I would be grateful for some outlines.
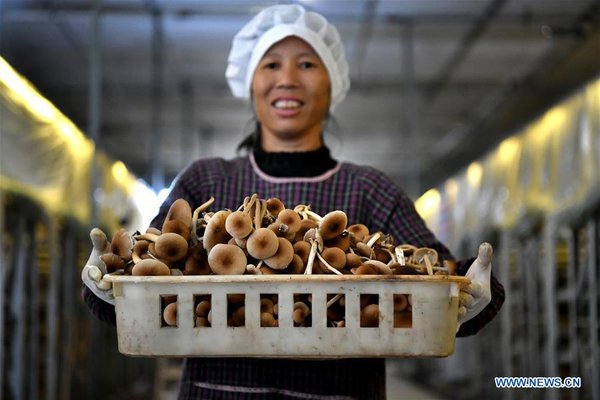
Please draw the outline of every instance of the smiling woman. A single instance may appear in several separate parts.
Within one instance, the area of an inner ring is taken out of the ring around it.
[[[279,212],[281,220],[301,211],[284,209],[286,205],[303,204],[317,215],[335,216],[337,210],[343,210],[348,217],[330,229],[331,238],[326,245],[343,235],[342,230],[348,225],[364,224],[367,232],[387,232],[398,242],[436,250],[441,260],[453,260],[451,253],[427,228],[408,196],[384,174],[372,168],[334,160],[322,139],[325,119],[344,98],[349,88],[349,74],[343,46],[337,31],[325,18],[298,5],[279,5],[265,9],[255,17],[235,36],[229,57],[226,76],[234,96],[252,100],[256,115],[257,127],[247,155],[230,160],[215,158],[197,160],[180,173],[152,225],[161,228],[171,206],[179,197],[187,200],[194,209],[213,196],[215,200],[212,208],[234,210],[247,195],[254,193],[267,200],[265,207]],[[186,358],[180,383],[179,399],[240,399],[302,398],[321,399],[385,399],[385,360],[368,358],[319,361],[312,360],[245,358]],[[465,299],[459,336],[474,334],[496,315],[504,299],[503,287],[488,275]],[[252,259],[270,259],[266,263],[277,273],[290,273],[294,259],[293,248],[278,250],[279,237],[270,228],[261,228],[251,232],[245,232],[249,269]],[[217,223],[223,216],[218,211],[209,220],[206,231],[225,232],[225,236],[214,240],[205,231],[204,248],[225,246],[233,227]],[[98,301],[88,289],[85,299],[99,317],[111,320],[99,311]],[[336,260],[324,250],[318,261],[334,266],[348,260]],[[474,260],[457,261],[457,273],[464,275]],[[489,304],[482,313],[473,312],[474,307]],[[114,316],[114,309],[105,304],[105,314]],[[235,267],[243,272],[243,262]],[[492,302],[486,295],[492,291]],[[258,251],[270,253],[259,256]]]

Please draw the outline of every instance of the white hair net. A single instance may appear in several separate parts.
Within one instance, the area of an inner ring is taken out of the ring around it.
[[[343,46],[337,29],[332,25],[321,15],[313,12],[308,12],[300,5],[275,5],[265,9],[258,14],[239,31],[234,38],[228,60],[228,65],[225,75],[233,95],[240,98],[249,98],[252,81],[255,70],[262,57],[272,45],[289,36],[296,36],[307,42],[316,52],[324,64],[329,76],[331,84],[331,110],[343,100],[350,86],[349,71]]]

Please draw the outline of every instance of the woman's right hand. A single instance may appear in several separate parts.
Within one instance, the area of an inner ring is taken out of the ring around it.
[[[110,244],[105,233],[98,228],[93,228],[90,233],[90,237],[93,245],[90,255],[82,271],[81,277],[84,284],[99,298],[109,303],[114,305],[114,298],[112,284],[103,280],[102,277],[108,272],[105,264],[100,258],[100,256],[110,251]]]

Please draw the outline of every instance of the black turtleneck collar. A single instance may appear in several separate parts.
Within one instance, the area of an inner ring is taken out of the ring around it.
[[[337,163],[331,156],[328,148],[322,145],[318,150],[302,152],[266,152],[260,146],[256,146],[253,152],[254,157],[257,164],[262,171],[269,175],[277,177],[312,177],[320,175],[335,167]]]

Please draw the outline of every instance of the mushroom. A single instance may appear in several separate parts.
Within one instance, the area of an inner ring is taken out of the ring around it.
[[[414,262],[419,265],[425,265],[427,269],[428,275],[433,275],[433,265],[437,263],[438,259],[438,254],[436,250],[429,248],[420,248],[414,251],[413,258]]]
[[[316,221],[309,219],[302,219],[300,228],[293,239],[294,242],[297,242],[303,240],[305,233],[309,230],[313,228],[318,228],[318,224]]]
[[[125,262],[129,262],[131,260],[134,242],[132,237],[124,228],[120,228],[115,234],[112,239],[111,244],[111,251],[115,254],[122,258]]]
[[[353,238],[355,242],[359,242],[363,241],[365,237],[369,236],[369,230],[367,226],[363,224],[353,224],[347,227],[347,231],[349,232],[351,237]]]
[[[380,274],[384,275],[388,275],[392,274],[392,271],[390,267],[384,263],[380,261],[376,260],[368,260],[363,263],[366,265],[368,265],[372,267]]]
[[[379,327],[379,306],[376,304],[369,304],[361,309],[360,316],[360,327]]]
[[[208,319],[208,316],[211,309],[211,304],[209,300],[202,300],[196,305],[195,310],[195,326],[199,327],[203,327],[210,326],[210,323]]]
[[[246,256],[241,248],[233,245],[217,243],[208,254],[208,263],[211,269],[215,274],[224,275],[243,274],[246,269],[247,261]]]
[[[406,295],[402,294],[394,294],[394,313],[403,311],[407,308],[408,304],[408,300]]]
[[[326,247],[335,247],[340,248],[343,252],[348,252],[351,245],[350,237],[348,232],[345,230],[339,235],[332,239],[328,240],[327,239],[324,243]]]
[[[253,229],[253,222],[251,217],[246,212],[242,211],[235,211],[227,216],[225,223],[225,229],[233,238],[238,239],[243,239],[250,235]]]
[[[329,240],[334,238],[342,233],[346,229],[347,223],[347,216],[343,211],[337,210],[328,213],[320,220],[319,225],[319,232],[324,240]]]
[[[258,260],[263,260],[272,256],[276,253],[279,245],[278,238],[275,233],[267,228],[258,228],[250,235],[246,244],[246,249],[252,257]]]
[[[351,269],[351,272],[356,275],[374,275],[378,274],[378,272],[376,268],[370,265],[365,264],[361,264],[360,266]]]
[[[170,326],[177,326],[177,302],[172,302],[168,304],[164,307],[163,314],[163,319],[166,324]]]
[[[227,243],[230,238],[229,234],[225,228],[226,218],[231,214],[231,210],[220,210],[210,217],[204,232],[203,241],[204,248],[209,254],[215,245],[221,243]]]
[[[320,253],[321,257],[331,266],[337,270],[340,270],[344,268],[346,264],[346,253],[338,247],[330,247],[325,249]]]
[[[164,220],[162,228],[162,232],[169,231],[165,229],[166,225],[169,225],[170,221],[181,221],[182,225],[186,227],[188,237],[192,226],[192,222],[193,216],[190,204],[186,200],[182,198],[177,198],[171,205]]]
[[[394,315],[394,328],[411,328],[412,326],[412,312],[408,311],[405,311],[401,312],[395,312]]]
[[[332,260],[338,265],[345,265],[345,254],[340,254],[333,250],[327,251],[329,249],[325,249],[322,253],[326,253],[328,257]],[[317,252],[317,257],[322,265],[329,271],[339,275],[343,274],[335,267],[330,264],[321,254]],[[341,250],[337,248],[329,248],[332,249]]]
[[[190,226],[185,224],[187,223],[177,219],[172,219],[174,220],[165,221],[163,225],[162,232],[165,233],[175,233],[181,236],[186,240],[188,240],[190,236],[191,231],[190,230]]]
[[[232,312],[230,319],[228,320],[230,326],[238,327],[246,325],[245,324],[245,306],[243,305],[238,307]]]
[[[301,219],[298,213],[291,209],[285,209],[280,211],[276,219],[282,224],[287,226],[287,233],[291,235],[297,233],[300,229],[302,225]]]
[[[286,268],[292,261],[294,255],[294,251],[293,246],[287,239],[283,238],[278,238],[278,246],[275,254],[272,256],[264,259],[264,262],[270,267],[277,270],[281,270]]]
[[[156,238],[154,242],[156,255],[160,258],[173,263],[182,260],[187,255],[188,247],[187,240],[180,235],[173,233],[163,233]]]
[[[283,203],[279,198],[274,197],[266,200],[266,204],[268,212],[275,217],[278,217],[278,215],[281,211],[285,209],[285,207]]]
[[[361,257],[354,253],[347,253],[345,254],[346,258],[346,265],[348,269],[356,268],[360,266],[362,263]]]
[[[274,304],[272,299],[268,298],[261,298],[260,305],[260,309],[261,327],[274,327],[278,326],[278,321],[275,317],[275,309]]]
[[[303,274],[305,270],[305,264],[302,259],[298,254],[294,254],[292,260],[288,266],[286,270],[286,273],[291,274]]]
[[[99,256],[100,260],[105,264],[107,273],[111,273],[123,268],[125,268],[126,263],[121,257],[111,252],[110,253],[106,253]]]
[[[303,301],[299,301],[294,303],[293,310],[293,315],[292,317],[294,322],[294,326],[302,326],[305,322],[307,318],[310,314],[310,309]]]
[[[301,259],[304,265],[306,265],[308,261],[309,256],[311,247],[310,243],[303,240],[302,241],[298,241],[293,244],[294,251],[296,255],[298,255]]]
[[[131,272],[132,276],[163,276],[170,275],[170,270],[168,266],[164,263],[160,261],[155,259],[150,258],[148,259],[144,259],[136,263],[133,268]]]
[[[321,237],[317,228],[312,228],[306,232],[305,237],[304,235],[304,240],[310,243],[311,247],[306,265],[305,274],[312,274],[313,266],[315,259],[317,253],[322,250],[323,246],[323,241]]]

